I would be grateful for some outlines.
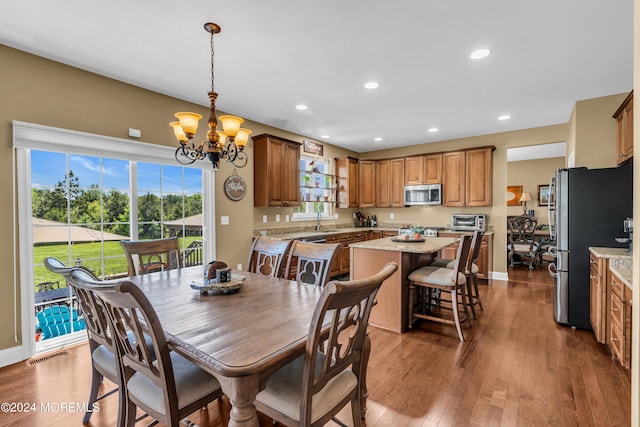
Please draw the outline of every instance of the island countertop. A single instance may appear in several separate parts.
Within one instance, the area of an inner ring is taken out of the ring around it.
[[[431,237],[425,237],[423,242],[411,242],[393,241],[391,237],[384,238],[353,243],[349,244],[352,248],[367,249],[408,253],[423,254],[437,252],[443,248],[452,244],[457,243],[459,239],[455,238]]]

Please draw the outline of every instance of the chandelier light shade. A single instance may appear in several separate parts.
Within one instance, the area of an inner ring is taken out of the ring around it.
[[[216,23],[205,23],[204,28],[211,36],[211,90],[208,94],[210,101],[210,114],[208,122],[209,128],[206,140],[198,144],[194,143],[193,139],[197,131],[198,123],[202,115],[190,112],[179,112],[174,114],[178,121],[169,122],[173,129],[175,136],[180,145],[175,152],[175,158],[181,164],[191,164],[198,160],[206,158],[211,162],[214,170],[218,170],[221,159],[227,161],[240,168],[247,165],[247,156],[244,150],[252,130],[239,127],[245,120],[237,116],[227,115],[216,117],[215,104],[218,94],[214,88],[214,49],[213,36],[222,30]],[[218,120],[221,124],[222,130],[218,130]]]

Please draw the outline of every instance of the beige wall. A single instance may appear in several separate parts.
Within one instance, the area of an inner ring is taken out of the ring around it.
[[[523,187],[522,191],[529,193],[533,201],[527,203],[527,210],[534,210],[539,224],[548,224],[548,219],[547,206],[539,206],[538,201],[538,189],[539,185],[548,185],[551,177],[556,170],[560,168],[564,168],[565,162],[565,157],[508,162],[507,167],[507,182],[509,186],[520,185]],[[507,216],[523,214],[523,210],[521,206],[507,206]]]
[[[585,100],[577,101],[574,108],[575,114],[575,167],[597,168],[616,167],[616,121],[611,117],[629,93],[625,93]]]

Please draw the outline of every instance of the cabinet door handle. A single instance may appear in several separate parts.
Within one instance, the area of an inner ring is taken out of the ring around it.
[[[613,312],[617,312],[620,310],[618,309],[612,308],[611,311]]]
[[[620,339],[613,337],[611,337],[611,340],[614,341],[620,341]]]

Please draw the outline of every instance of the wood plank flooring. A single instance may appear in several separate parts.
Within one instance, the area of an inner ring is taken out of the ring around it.
[[[416,329],[402,335],[371,328],[372,352],[368,375],[370,392],[366,422],[367,427],[410,426],[630,426],[630,373],[613,360],[605,347],[594,340],[593,333],[557,325],[553,318],[552,282],[546,271],[515,268],[509,271],[510,282],[495,281],[480,288],[484,308],[471,328],[465,327],[466,343],[458,342],[455,329],[423,323]],[[0,426],[58,426],[80,425],[83,414],[70,409],[42,411],[40,405],[49,403],[82,405],[87,397],[90,383],[88,347],[84,344],[64,350],[65,354],[32,364],[28,360],[0,370],[0,401],[36,403],[37,411],[26,413],[0,413]],[[221,401],[188,417],[202,427],[227,426],[230,406],[225,396]],[[113,395],[100,402],[100,411],[93,415],[90,426],[113,426],[116,420],[117,398]],[[349,424],[351,410],[347,407],[338,417]],[[260,414],[260,426],[272,426],[271,420]]]

